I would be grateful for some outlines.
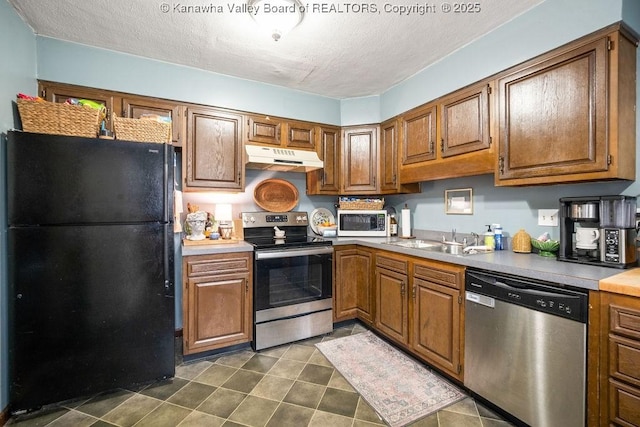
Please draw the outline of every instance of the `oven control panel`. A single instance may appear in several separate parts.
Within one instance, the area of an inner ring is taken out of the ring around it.
[[[308,216],[307,212],[291,212],[281,213],[259,212],[246,212],[242,214],[243,228],[249,228],[281,226],[308,226]]]

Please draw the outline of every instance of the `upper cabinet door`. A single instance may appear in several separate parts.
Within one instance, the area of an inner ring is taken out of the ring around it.
[[[173,145],[182,146],[182,136],[184,133],[184,107],[176,103],[165,101],[152,99],[144,97],[122,97],[122,116],[129,118],[139,118],[145,114],[154,114],[170,118],[172,125],[172,141]]]
[[[340,190],[340,128],[334,127],[328,127],[322,126],[319,128],[320,136],[320,157],[324,166],[319,170],[308,173],[307,177],[314,173],[319,178],[316,185],[317,191],[311,191],[310,194],[339,194]]]
[[[282,121],[276,118],[272,118],[268,116],[256,116],[248,115],[247,118],[247,141],[245,142],[252,143],[265,144],[279,146],[281,145],[281,133]]]
[[[344,131],[342,153],[342,172],[341,176],[343,180],[342,190],[346,194],[375,194],[378,190],[377,186],[378,156],[378,126],[365,126],[361,127],[346,128]]]
[[[608,38],[604,37],[568,51],[536,60],[499,79],[499,160],[497,180],[505,179],[534,178],[604,171],[608,169],[607,121],[608,95],[607,71],[608,67]]]
[[[313,123],[300,122],[294,121],[290,121],[286,123],[287,131],[287,137],[285,143],[286,147],[303,149],[310,151],[315,151],[316,146],[315,135],[315,127]]]
[[[244,187],[244,155],[241,135],[243,119],[242,115],[218,109],[193,107],[187,109],[187,132],[186,155],[183,159],[183,168],[186,190],[192,189],[213,188],[221,190],[229,190],[242,191]]]
[[[436,137],[436,104],[428,104],[403,115],[403,133],[402,156],[402,165],[406,165],[436,159],[435,145]]]
[[[399,127],[397,119],[393,119],[381,124],[380,135],[380,168],[381,172],[380,183],[380,188],[382,192],[391,191],[397,191],[399,182],[398,177],[398,129]]]
[[[452,96],[443,100],[441,107],[441,157],[447,157],[489,148],[490,144],[489,117],[489,99],[490,87],[487,83],[467,90],[457,92]]]

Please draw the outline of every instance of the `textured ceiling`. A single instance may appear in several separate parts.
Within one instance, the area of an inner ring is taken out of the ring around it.
[[[481,0],[476,3],[481,10],[476,13],[443,13],[443,5],[456,5],[438,0],[429,4],[400,0],[386,2],[376,0],[366,3],[368,10],[377,9],[375,13],[364,11],[363,3],[326,1],[317,3],[302,1],[308,10],[299,26],[276,42],[267,34],[261,32],[249,14],[240,12],[248,0],[218,0],[198,2],[191,0],[181,3],[158,0],[8,0],[37,34],[271,84],[336,98],[347,98],[379,94],[421,70],[543,1],[539,0]],[[392,5],[414,6],[414,13],[401,14],[388,10]],[[220,8],[217,12],[196,12],[198,6],[215,9]],[[426,6],[426,13],[420,14],[417,8]]]

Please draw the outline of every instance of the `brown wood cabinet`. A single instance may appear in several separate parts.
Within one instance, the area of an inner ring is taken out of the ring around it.
[[[183,258],[183,310],[184,314],[183,327],[184,354],[191,354],[249,342],[252,338],[252,253],[235,253],[189,256]]]
[[[640,298],[604,292],[600,292],[601,314],[601,379],[600,412],[601,416],[600,425],[633,426],[640,426]]]
[[[463,301],[461,288],[464,282],[464,267],[431,261],[422,260],[413,263],[412,303],[413,331],[411,343],[411,348],[429,362],[459,380],[463,381],[462,364],[464,323],[463,318]]]
[[[403,155],[400,165],[400,183],[407,183],[492,173],[495,167],[495,154],[491,142],[491,107],[492,81],[483,81],[428,103],[402,115],[403,133],[401,146]]]
[[[172,128],[172,144],[175,146],[182,146],[182,142],[185,132],[185,123],[184,116],[185,106],[175,102],[137,96],[124,96],[121,101],[122,105],[122,117],[133,118],[139,118],[144,114],[154,114],[171,118]]]
[[[308,172],[307,177],[307,194],[312,195],[316,194],[337,195],[350,195],[413,193],[420,192],[420,183],[401,185],[398,176],[398,124],[396,120],[392,120],[383,124],[378,145],[379,126],[361,126],[342,129],[342,138],[340,128],[321,126],[317,127],[317,143],[319,155],[325,164],[323,170]]]
[[[398,137],[399,125],[397,119],[391,119],[381,124],[380,129],[380,172],[381,170],[380,187],[381,193],[390,192],[396,192],[399,185],[398,167],[399,165],[398,159],[399,145]]]
[[[251,144],[261,144],[292,148],[313,151],[316,149],[316,142],[315,138],[316,124],[307,122],[288,120],[282,118],[258,115],[246,115],[247,134],[245,142]]]
[[[622,31],[610,31],[584,38],[513,68],[499,77],[497,86],[499,91],[499,155],[495,179],[496,185],[524,185],[614,179],[635,180],[635,144],[636,40],[628,38]]]
[[[278,118],[272,118],[268,116],[247,115],[246,117],[247,133],[247,143],[265,144],[279,146],[281,145],[281,136],[282,120]]]
[[[493,89],[489,83],[474,86],[468,89],[458,91],[442,100],[440,104],[440,132],[441,136],[440,143],[441,157],[446,158],[489,148],[491,142],[489,120],[489,95]]]
[[[341,129],[338,127],[324,126],[319,126],[316,133],[318,154],[323,163],[323,168],[306,174],[307,186],[307,195],[313,195],[325,194],[332,195],[336,195],[340,194],[340,147]]]
[[[421,164],[436,159],[437,119],[436,121],[437,108],[435,103],[429,103],[408,112],[402,115],[403,131],[402,156],[402,166],[413,164]]]
[[[354,246],[349,246],[342,248],[336,248],[334,253],[335,265],[334,296],[334,322],[358,318],[366,324],[373,324],[374,303],[372,279],[373,265],[373,253],[369,250]]]
[[[456,379],[463,381],[464,325],[464,313],[462,293],[465,267],[440,262],[415,258],[384,251],[377,251],[375,260],[376,307],[374,328],[413,354]]]
[[[344,128],[343,131],[341,157],[342,161],[341,168],[341,194],[378,194],[377,182],[378,174],[378,138],[379,126],[359,126]]]
[[[401,184],[399,177],[399,164],[401,125],[399,118],[395,118],[382,123],[380,127],[380,162],[379,194],[385,194],[408,193],[416,193],[420,192],[420,183]]]
[[[399,256],[383,254],[379,252],[376,255],[375,277],[376,283],[376,301],[375,328],[387,336],[404,345],[409,345],[409,305],[407,295],[409,287],[408,272],[408,259]]]
[[[287,121],[286,126],[287,131],[286,135],[285,146],[289,148],[301,149],[311,151],[316,151],[316,141],[315,137],[316,127],[313,123],[302,122],[298,121]]]
[[[188,107],[187,112],[187,135],[186,148],[183,152],[183,175],[184,183],[183,190],[188,191],[210,189],[240,191],[244,190],[244,154],[242,140],[242,127],[243,117],[235,112],[203,107]]]

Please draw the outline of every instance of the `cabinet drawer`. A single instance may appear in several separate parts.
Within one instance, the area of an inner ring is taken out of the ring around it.
[[[640,310],[630,308],[611,304],[610,307],[610,331],[613,333],[630,337],[636,339],[640,339]]]
[[[397,259],[385,256],[378,255],[376,258],[376,266],[395,271],[405,274],[407,274],[408,268],[408,261],[401,259]]]
[[[640,342],[610,335],[609,340],[610,357],[609,368],[610,377],[611,376],[629,383],[640,388]]]
[[[618,382],[614,380],[610,380],[609,384],[610,404],[610,420],[618,425],[627,426],[636,426],[640,425],[640,389],[634,388]]]
[[[195,256],[189,257],[186,263],[186,273],[189,277],[213,274],[245,272],[250,270],[251,257],[244,254],[240,256],[229,254],[213,258],[210,256],[205,256],[201,257]]]
[[[438,283],[452,288],[459,289],[462,282],[462,275],[463,269],[455,266],[446,266],[438,264],[432,265],[434,266],[429,265],[415,264],[414,269],[414,277],[433,282]]]

